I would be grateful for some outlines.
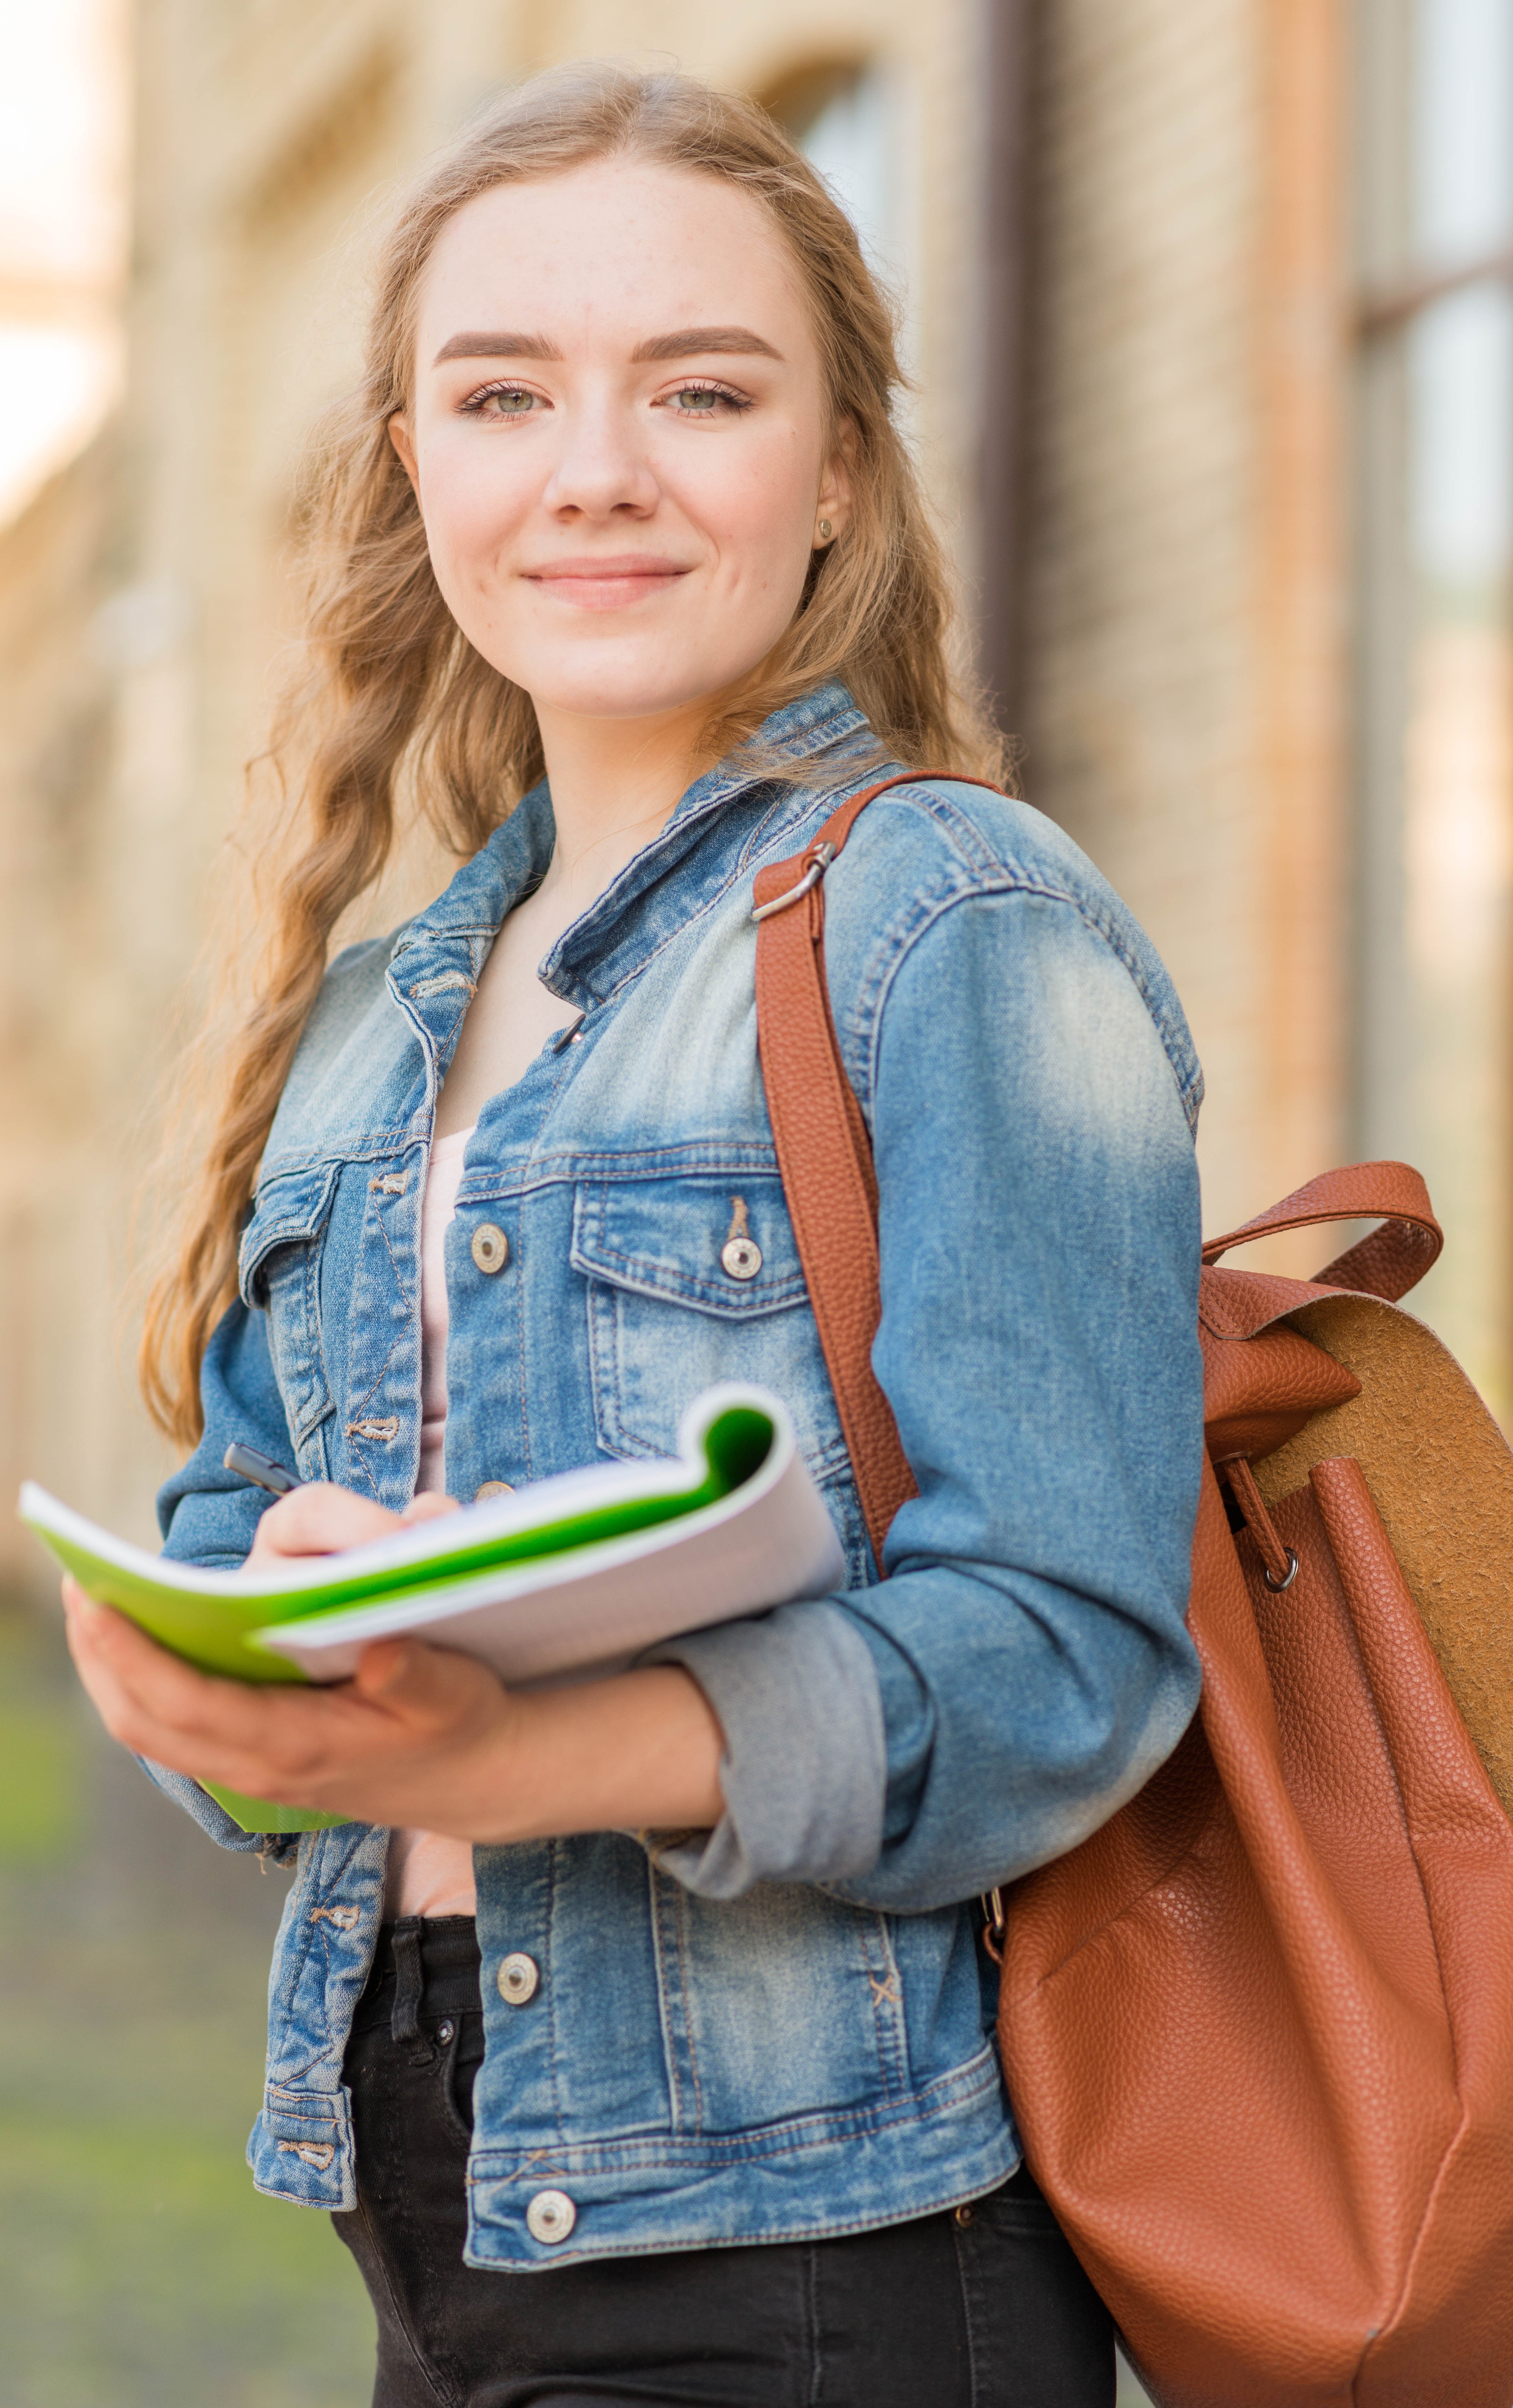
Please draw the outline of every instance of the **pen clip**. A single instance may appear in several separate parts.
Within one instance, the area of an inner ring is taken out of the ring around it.
[[[272,1458],[239,1441],[234,1441],[226,1449],[222,1458],[223,1467],[250,1484],[257,1485],[275,1497],[285,1495],[306,1484],[295,1475]]]

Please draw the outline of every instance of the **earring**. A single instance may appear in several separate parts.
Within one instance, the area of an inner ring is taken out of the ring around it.
[[[827,519],[821,518],[818,524],[818,533],[820,540],[826,543],[832,538],[833,529],[831,522]]]

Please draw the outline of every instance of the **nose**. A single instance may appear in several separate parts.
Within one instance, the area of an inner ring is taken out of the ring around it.
[[[542,496],[545,507],[555,515],[607,521],[621,512],[637,518],[651,514],[659,498],[659,489],[634,407],[622,405],[611,394],[586,396],[561,415],[562,445]]]

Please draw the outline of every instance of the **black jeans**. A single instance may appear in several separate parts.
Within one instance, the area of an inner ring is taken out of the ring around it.
[[[466,2160],[474,2076],[483,2053],[478,1950],[472,1919],[457,1917],[386,1925],[347,2053],[358,2148],[358,2208],[333,2220],[361,2268],[378,2315],[376,2408],[1113,2408],[1115,2383],[1111,2323],[1027,2172],[973,2205],[853,2237],[602,2260],[526,2275],[464,2267]]]

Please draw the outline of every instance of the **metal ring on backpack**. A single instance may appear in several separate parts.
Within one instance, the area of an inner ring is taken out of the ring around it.
[[[1275,1593],[1280,1593],[1290,1588],[1296,1577],[1299,1568],[1299,1559],[1296,1552],[1288,1547],[1289,1569],[1284,1578],[1278,1579],[1275,1578],[1269,1568],[1263,1567],[1263,1576],[1267,1586]]]

